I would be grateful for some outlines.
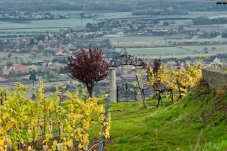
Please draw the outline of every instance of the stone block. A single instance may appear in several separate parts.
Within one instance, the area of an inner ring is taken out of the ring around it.
[[[223,70],[219,69],[216,69],[211,67],[207,67],[207,68],[202,69],[202,74],[204,79],[208,84],[211,88],[216,88],[222,85],[227,85],[227,72]]]

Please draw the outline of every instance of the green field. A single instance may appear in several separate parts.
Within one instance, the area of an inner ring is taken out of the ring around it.
[[[21,22],[15,21],[0,21],[0,31],[24,31],[29,32],[34,31],[43,32],[50,31],[55,32],[59,30],[59,28],[64,27],[80,27],[81,25],[81,19],[79,18],[72,18],[70,19],[49,20],[42,20],[22,21]],[[98,14],[102,16],[95,19],[89,18],[91,19],[83,19],[82,22],[82,26],[84,26],[88,23],[93,23],[97,22],[101,19],[105,19],[106,18],[108,19],[123,18],[138,17],[140,16],[132,16],[132,12],[123,12],[103,13],[99,13],[95,12],[93,13]],[[205,15],[210,17],[214,17],[214,18],[218,16],[220,17],[220,12],[214,12],[213,14],[209,12],[197,12],[197,16],[198,15]],[[59,14],[77,14],[77,15],[81,13],[81,11],[54,11],[50,13]],[[191,19],[183,19],[181,20],[174,20],[176,25],[191,23]],[[196,13],[192,12],[191,14],[185,16],[192,16],[196,14]],[[153,16],[153,17],[162,19],[161,18],[163,17],[157,16]],[[146,14],[139,17],[144,17],[148,17]],[[220,26],[226,27],[226,25],[222,25]],[[168,17],[168,16],[169,15],[165,16]],[[172,19],[168,20],[171,21],[171,20]],[[162,20],[161,23],[163,22]]]
[[[1,57],[6,57],[7,59],[5,60],[1,59],[0,62],[0,64],[4,64],[9,61],[13,62],[14,63],[20,63],[22,61],[26,63],[29,61],[33,62],[47,60],[53,60],[54,58],[55,57],[50,55],[48,56],[38,56],[34,58],[27,58],[19,59],[21,58],[16,59],[13,57],[18,56],[18,57],[21,56],[26,56],[24,55],[28,56],[28,54],[14,53],[12,53],[12,58],[10,59],[7,58],[7,56],[9,53],[4,52],[0,52]]]
[[[109,19],[122,18],[126,18],[133,17],[132,14],[132,12],[116,12],[112,13],[99,13],[101,14],[97,13],[100,15],[103,15],[103,17],[96,18],[99,19],[105,19],[105,18]]]
[[[1,31],[10,32],[8,31],[16,32],[20,31],[21,32],[30,32],[34,31],[41,32],[45,32],[49,30],[49,31],[54,32],[59,31],[59,28],[64,27],[81,27],[81,22],[83,27],[84,26],[88,23],[95,23],[100,19],[106,18],[110,19],[113,18],[117,18],[129,15],[131,15],[131,12],[123,12],[119,13],[102,13],[100,14],[104,16],[96,19],[98,20],[91,19],[93,18],[87,19],[82,19],[82,22],[80,18],[63,19],[49,20],[40,20],[22,21],[21,22],[15,21],[0,21],[0,31],[3,32]],[[73,14],[74,13],[79,13],[77,12],[58,12],[60,13],[69,13]],[[56,13],[58,13],[57,12],[53,12]]]
[[[25,32],[33,32],[31,31],[45,32],[48,30],[52,32],[60,31],[59,30],[60,28],[65,27],[72,27],[81,26],[81,20],[78,18],[71,18],[73,19],[49,20],[38,20],[22,22],[12,22],[0,21],[0,31],[8,32],[9,31],[18,32],[16,31]],[[84,26],[89,22],[94,23],[92,22],[96,22],[95,20],[91,19],[83,19],[82,24],[82,26]]]
[[[185,54],[167,55],[163,55],[161,54],[168,53],[175,53],[186,52],[190,53],[194,51],[196,51],[201,52],[204,47],[204,46],[202,47],[198,46],[194,48],[190,48],[190,46],[186,46],[181,48],[177,47],[166,47],[148,48],[128,48],[127,51],[129,55],[131,55],[139,57],[143,57],[141,54],[145,54],[144,58],[152,59],[160,57],[164,59],[167,58],[182,58],[190,56],[191,57],[199,57],[199,53],[197,54]],[[219,51],[211,51],[207,54],[205,54],[205,57],[207,57],[215,54]],[[119,48],[114,51],[116,51],[120,53],[122,49]],[[157,54],[155,55],[151,55],[151,56],[148,54]],[[141,55],[139,56],[137,55],[139,54]],[[219,49],[218,47],[217,50]],[[159,55],[160,54],[162,55]]]
[[[169,99],[164,99],[165,107],[163,108],[160,106],[157,110],[156,106],[157,100],[153,98],[146,101],[147,109],[142,109],[142,102],[122,103],[112,103],[110,108],[111,118],[111,132],[110,130],[111,139],[105,144],[107,151],[181,151],[225,151],[227,147],[226,123],[227,123],[225,108],[217,109],[226,105],[227,100],[226,96],[221,102],[214,99],[216,93],[203,94],[202,96],[193,92],[188,97],[173,104],[171,104]]]

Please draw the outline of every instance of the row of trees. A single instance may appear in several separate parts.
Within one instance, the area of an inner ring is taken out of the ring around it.
[[[208,17],[201,16],[193,19],[192,20],[192,21],[194,25],[202,25],[217,24],[226,24],[227,22],[227,17],[220,17],[213,19],[208,18]]]
[[[174,9],[173,7],[169,7],[162,9],[152,9],[150,6],[148,9],[138,10],[134,10],[132,14],[133,15],[170,15],[183,14],[187,14],[185,13],[184,13],[178,10],[179,9]]]
[[[205,3],[202,1],[179,1],[173,0],[166,2],[159,2],[147,1],[143,0],[138,2],[116,1],[107,2],[105,1],[101,1],[97,3],[93,1],[89,0],[82,3],[80,3],[80,1],[74,3],[66,2],[63,3],[59,1],[60,2],[52,1],[43,1],[37,2],[33,1],[29,2],[19,2],[15,1],[9,2],[5,1],[4,5],[0,6],[0,9],[3,11],[15,10],[24,11],[78,11],[87,10],[94,11],[99,10],[123,12],[131,12],[135,10],[151,9],[155,9],[159,8],[164,10],[171,14],[172,12],[199,11],[211,11],[226,10],[225,6],[223,5],[216,6],[216,2],[210,1]],[[171,9],[168,8],[173,8]]]

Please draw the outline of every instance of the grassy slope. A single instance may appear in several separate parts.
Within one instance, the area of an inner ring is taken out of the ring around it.
[[[227,127],[226,112],[227,98],[221,100],[219,99],[212,100],[215,94],[214,93],[205,95],[195,98],[194,94],[190,94],[187,98],[171,105],[167,99],[165,99],[166,108],[159,107],[158,109],[155,108],[156,100],[147,100],[148,109],[140,109],[142,102],[124,103],[117,103],[119,104],[112,103],[110,108],[111,114],[111,133],[112,143],[106,145],[108,151],[131,151],[172,150],[212,150],[226,150],[227,146],[227,133],[226,135]]]

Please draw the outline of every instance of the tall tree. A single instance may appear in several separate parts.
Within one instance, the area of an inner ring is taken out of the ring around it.
[[[92,49],[90,46],[89,51],[82,49],[76,52],[75,56],[73,56],[69,57],[69,63],[67,63],[67,68],[69,72],[69,76],[74,79],[85,84],[86,86],[90,97],[92,97],[92,94],[94,86],[97,82],[102,80],[106,78],[109,73],[109,68],[108,70],[109,65],[108,65],[107,61],[104,60],[103,56],[103,52],[97,48]]]
[[[212,47],[211,49],[212,51],[216,50],[216,47]]]
[[[9,58],[11,58],[12,54],[10,53],[6,56]]]
[[[34,89],[34,81],[38,81],[37,80],[36,76],[35,71],[34,68],[32,72],[30,71],[29,81],[30,80],[32,80],[33,82],[33,91]]]

